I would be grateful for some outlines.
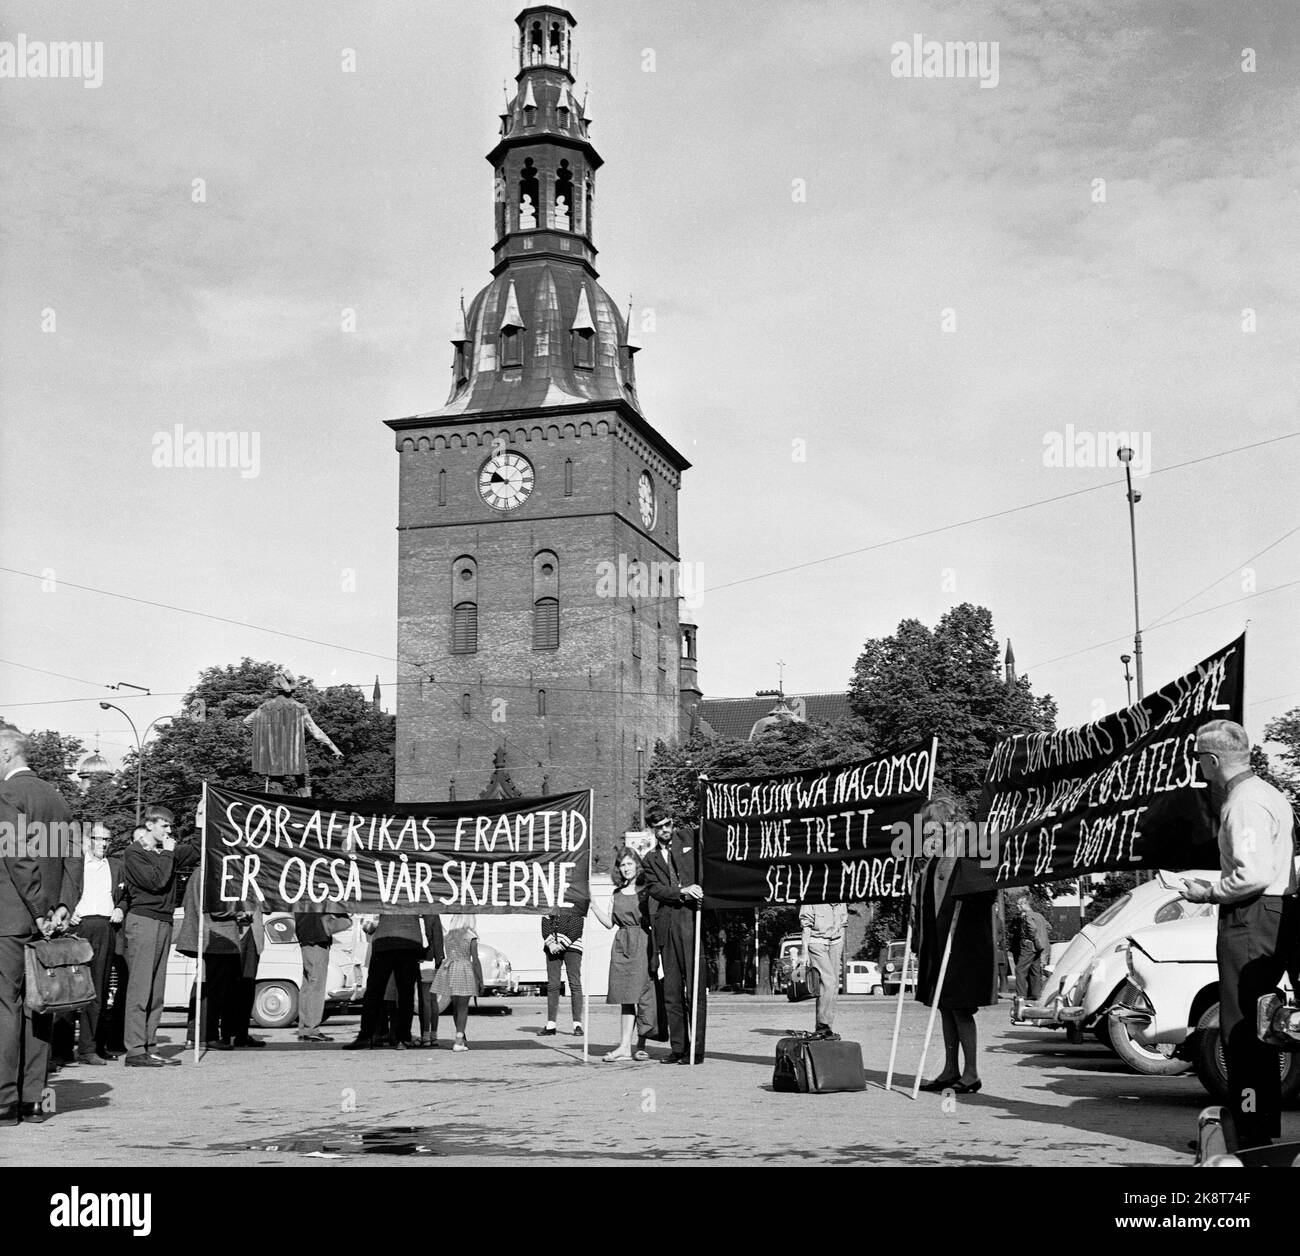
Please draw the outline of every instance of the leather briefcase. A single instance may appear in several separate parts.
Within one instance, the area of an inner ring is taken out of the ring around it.
[[[817,969],[809,965],[803,977],[798,976],[803,966],[799,965],[786,992],[788,1001],[795,1002],[805,1001],[817,997],[820,991],[820,975]]]
[[[780,1039],[777,1045],[772,1085],[775,1091],[789,1093],[833,1093],[865,1090],[866,1082],[860,1044],[836,1039],[817,1039],[796,1035]]]
[[[93,947],[86,939],[74,935],[36,940],[25,947],[25,987],[24,1002],[27,1009],[34,1014],[75,1010],[93,1003],[97,996],[89,965],[93,958]]]

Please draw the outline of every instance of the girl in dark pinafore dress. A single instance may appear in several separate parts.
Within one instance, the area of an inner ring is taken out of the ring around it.
[[[656,1001],[650,963],[649,933],[644,912],[644,892],[637,887],[642,863],[633,852],[625,849],[615,863],[615,890],[608,910],[603,909],[593,898],[590,909],[603,926],[617,929],[611,952],[607,1004],[621,1005],[621,1040],[618,1046],[602,1058],[606,1062],[649,1058],[645,1048],[645,1039],[656,1031]],[[631,1045],[634,1029],[638,1037],[635,1053]]]

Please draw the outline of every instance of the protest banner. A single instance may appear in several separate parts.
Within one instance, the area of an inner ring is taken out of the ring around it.
[[[937,741],[933,740],[903,750],[833,767],[767,777],[704,781],[701,792],[700,873],[704,907],[712,909],[862,901],[885,898],[907,898],[915,821],[932,790]]]
[[[366,913],[544,913],[561,908],[585,908],[589,899],[591,792],[587,791],[544,798],[371,805],[230,790],[208,783],[202,806],[204,900],[210,905],[256,899],[266,910]]]
[[[1245,638],[1244,634],[1190,671],[1131,706],[1090,724],[1049,733],[1018,734],[998,743],[991,758],[978,814],[997,857],[983,860],[963,859],[952,892],[961,895],[1115,870],[1204,867],[1218,862],[1210,793],[1191,752],[1198,727],[1214,719],[1243,720]]]

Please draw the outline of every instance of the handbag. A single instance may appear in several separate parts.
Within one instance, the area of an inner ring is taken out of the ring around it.
[[[25,1005],[33,1014],[77,1010],[96,1001],[97,995],[89,966],[94,953],[90,942],[80,937],[66,936],[39,940],[25,946]]]

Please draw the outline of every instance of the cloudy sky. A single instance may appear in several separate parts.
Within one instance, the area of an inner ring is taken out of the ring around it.
[[[682,492],[682,558],[702,566],[701,680],[712,697],[775,686],[781,659],[789,692],[842,689],[864,640],[967,600],[987,605],[1035,683],[1076,723],[1122,704],[1133,608],[1122,469],[1051,456],[1073,433],[1130,432],[1145,459],[1137,511],[1147,687],[1164,683],[1249,626],[1247,721],[1252,733],[1300,701],[1297,363],[1300,326],[1299,14],[1291,0],[1134,5],[1118,0],[979,0],[962,3],[601,2],[573,6],[593,137],[604,158],[595,219],[603,285],[638,311],[643,410],[693,462]],[[394,681],[397,457],[383,420],[434,408],[446,398],[455,303],[487,282],[492,234],[491,148],[513,57],[515,3],[432,0],[177,0],[165,6],[2,0],[0,39],[102,41],[102,82],[0,78],[0,413],[0,712],[26,726],[70,730],[118,757],[131,735],[99,698],[121,701],[143,727],[212,664],[272,657],[324,683]],[[155,436],[176,426],[257,437],[258,474],[154,466]],[[997,86],[973,78],[899,77],[891,45],[914,39],[997,42]],[[153,699],[106,693],[117,680],[150,687]]]

